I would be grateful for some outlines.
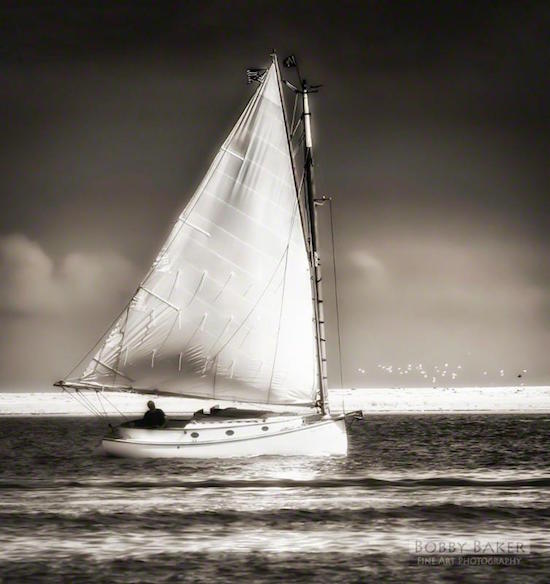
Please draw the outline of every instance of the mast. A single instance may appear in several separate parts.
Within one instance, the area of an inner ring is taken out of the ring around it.
[[[309,105],[309,94],[318,92],[320,85],[308,85],[307,81],[301,77],[296,59],[293,55],[285,59],[285,66],[296,68],[300,84],[300,89],[285,80],[286,85],[302,98],[302,119],[304,126],[303,154],[304,158],[304,199],[306,216],[304,223],[305,236],[308,243],[308,251],[312,283],[312,292],[314,309],[317,363],[319,390],[319,406],[323,414],[329,414],[327,378],[327,366],[326,337],[323,298],[321,265],[318,244],[315,189],[313,166],[313,148],[311,126],[311,111]],[[272,54],[273,58],[277,65],[276,55]],[[289,146],[291,139],[289,135]]]
[[[309,93],[317,89],[309,87],[304,78],[302,85],[303,118],[305,135],[304,142],[305,199],[309,219],[310,259],[313,281],[313,297],[315,310],[316,332],[320,395],[320,406],[323,414],[329,413],[327,375],[326,338],[323,299],[321,265],[318,247],[318,241],[315,196],[315,187],[313,171],[313,153],[311,127],[311,114],[309,106]]]

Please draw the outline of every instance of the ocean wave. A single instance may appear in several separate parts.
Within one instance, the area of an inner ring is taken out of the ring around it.
[[[230,489],[265,488],[333,488],[360,487],[372,489],[401,488],[471,487],[503,489],[510,488],[550,488],[550,477],[523,477],[490,480],[455,476],[437,476],[435,477],[407,478],[342,477],[305,480],[295,479],[222,479],[216,478],[201,480],[161,480],[157,481],[141,480],[112,480],[90,481],[68,480],[0,480],[0,490],[10,489],[15,490],[60,489],[74,488],[95,489],[202,489],[207,488]]]
[[[346,526],[347,530],[364,529],[367,525],[378,522],[424,521],[437,523],[450,520],[455,527],[460,523],[485,522],[507,522],[511,520],[539,524],[550,520],[550,509],[530,506],[510,506],[464,505],[449,503],[440,504],[367,507],[356,509],[322,509],[284,508],[276,510],[231,510],[225,509],[192,511],[181,509],[159,509],[139,507],[134,510],[77,510],[73,507],[49,511],[27,512],[20,506],[16,512],[0,512],[0,524],[5,528],[13,525],[19,531],[27,529],[46,531],[73,530],[96,531],[100,529],[136,529],[181,531],[195,526],[204,531],[211,527],[245,526],[275,529],[306,528],[321,524]]]

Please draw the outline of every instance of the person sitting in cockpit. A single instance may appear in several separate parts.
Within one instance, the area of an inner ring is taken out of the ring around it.
[[[162,409],[156,407],[154,402],[151,400],[147,402],[148,409],[142,418],[139,422],[139,427],[150,428],[160,428],[165,426],[166,422],[166,418],[165,414]]]

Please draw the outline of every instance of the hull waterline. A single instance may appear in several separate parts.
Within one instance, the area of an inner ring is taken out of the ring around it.
[[[221,422],[206,424],[187,424],[183,429],[125,429],[120,436],[106,436],[102,442],[103,449],[108,454],[113,456],[135,458],[227,458],[260,456],[264,455],[299,456],[347,456],[348,442],[344,417],[326,417],[312,422],[302,417],[290,419],[285,418],[252,422]]]

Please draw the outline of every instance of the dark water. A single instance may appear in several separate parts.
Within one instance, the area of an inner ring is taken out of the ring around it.
[[[220,461],[136,461],[103,457],[94,449],[106,427],[103,419],[0,419],[0,582],[446,582],[549,582],[550,576],[550,454],[548,450],[550,416],[431,416],[373,416],[350,427],[350,454],[346,459],[264,458]],[[519,565],[418,565],[418,556],[413,553],[415,541],[471,541],[475,538],[528,543],[531,552],[521,557]]]

